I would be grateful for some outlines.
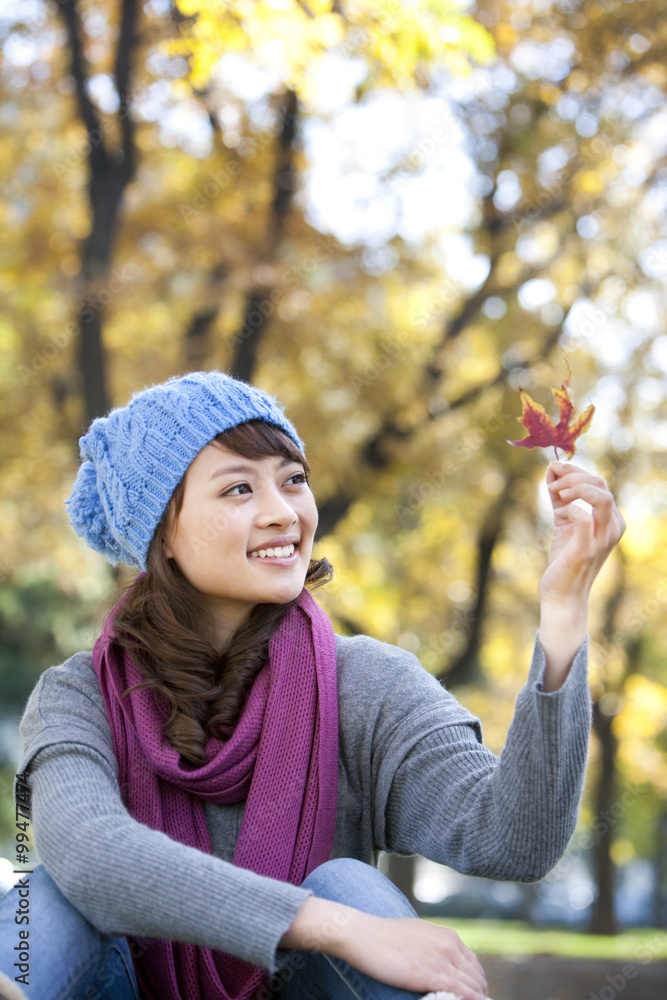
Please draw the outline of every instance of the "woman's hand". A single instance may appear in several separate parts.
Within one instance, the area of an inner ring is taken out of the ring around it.
[[[447,990],[466,1000],[487,1000],[487,983],[483,968],[474,953],[465,946],[454,930],[413,918],[383,918],[359,912],[358,918],[350,922],[350,932],[344,940],[340,956],[352,966],[379,981],[395,987],[422,993]]]
[[[554,530],[548,567],[540,582],[539,591],[541,599],[548,602],[558,602],[572,600],[587,600],[593,582],[604,562],[625,531],[625,524],[604,479],[569,463],[554,462],[548,467],[546,480],[554,512]],[[591,514],[572,502],[577,499],[583,500],[592,506]]]
[[[487,1000],[487,986],[484,971],[477,957],[463,943],[455,931],[413,917],[388,918],[371,915],[349,906],[311,895],[299,909],[292,925],[280,940],[280,947],[318,951],[341,958],[354,968],[383,983],[422,994],[447,990],[466,1000]]]
[[[570,463],[552,462],[547,471],[547,484],[554,512],[554,530],[548,566],[539,584],[541,604],[540,640],[547,656],[547,670],[543,686],[546,691],[557,689],[566,676],[575,653],[585,638],[589,595],[593,583],[603,564],[625,531],[625,523],[604,480]],[[591,508],[590,513],[572,501],[584,500]]]

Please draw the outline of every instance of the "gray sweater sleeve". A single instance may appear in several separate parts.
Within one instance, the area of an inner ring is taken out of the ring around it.
[[[411,654],[403,654],[416,662],[409,669],[406,661],[384,701],[374,736],[375,838],[380,849],[407,854],[417,853],[462,872],[497,879],[532,881],[543,877],[561,857],[575,828],[585,771],[592,708],[587,681],[587,639],[577,654],[567,678],[559,690],[547,694],[541,686],[546,656],[537,640],[527,683],[520,693],[504,750],[499,758],[481,744],[481,733],[476,719],[462,720],[460,707]]]
[[[180,941],[221,950],[275,972],[290,953],[277,944],[312,891],[254,873],[181,843],[136,821],[127,811],[120,796],[110,730],[96,676],[89,667],[90,654],[78,654],[62,666],[50,668],[41,677],[31,695],[20,724],[25,747],[17,771],[29,770],[31,824],[39,859],[65,896],[94,926],[104,933]]]

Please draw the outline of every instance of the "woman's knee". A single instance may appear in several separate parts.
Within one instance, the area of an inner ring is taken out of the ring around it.
[[[27,904],[26,916],[29,920],[29,997],[60,997],[87,996],[92,1000],[110,997],[134,1000],[139,996],[132,966],[132,957],[126,940],[101,934],[65,896],[43,866],[39,865],[17,881],[0,903],[0,945],[15,944],[20,926],[15,925],[15,912],[23,899]]]
[[[25,906],[33,930],[40,925],[56,926],[60,929],[78,933],[83,929],[97,933],[78,910],[63,893],[43,865],[39,865],[31,872],[26,874],[24,878],[17,876],[17,882],[7,893],[7,902],[17,901],[21,905]]]
[[[373,866],[353,858],[344,857],[329,860],[312,871],[302,883],[303,887],[310,888],[316,896],[343,903],[369,913],[385,916],[417,916],[408,900],[392,882]]]
[[[337,899],[337,894],[343,894],[351,889],[371,880],[379,873],[372,866],[353,858],[342,857],[330,860],[320,865],[311,872],[302,883],[304,887],[312,889],[315,895],[321,894],[323,890],[331,891],[333,895],[327,894],[325,898]]]

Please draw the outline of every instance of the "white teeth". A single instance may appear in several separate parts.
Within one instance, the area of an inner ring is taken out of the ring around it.
[[[264,558],[268,557],[281,558],[285,558],[291,556],[295,549],[294,545],[290,543],[289,545],[281,547],[276,547],[257,550],[250,553],[250,558]]]

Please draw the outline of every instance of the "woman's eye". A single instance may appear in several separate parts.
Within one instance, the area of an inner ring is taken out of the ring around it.
[[[251,492],[251,486],[247,483],[241,483],[232,487],[220,494],[221,496],[240,495],[244,494],[235,491],[245,491],[246,489]],[[294,485],[300,485],[309,483],[304,472],[294,474],[287,479],[286,483],[294,483]]]
[[[230,489],[221,494],[222,496],[229,495],[239,495],[234,493],[234,491],[242,489],[246,487],[250,490],[249,484],[243,483],[230,488]]]

